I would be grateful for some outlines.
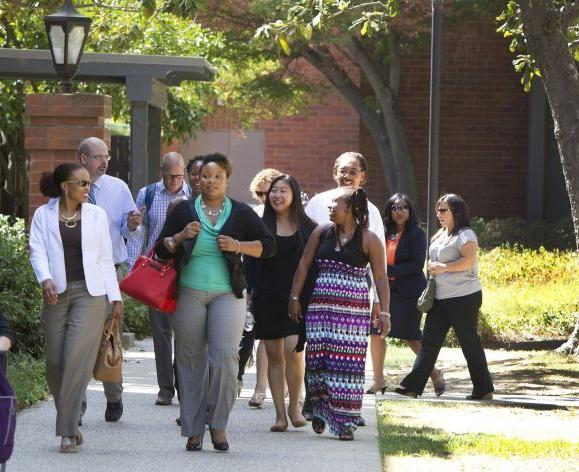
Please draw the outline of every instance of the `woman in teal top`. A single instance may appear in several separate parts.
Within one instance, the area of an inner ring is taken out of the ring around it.
[[[213,447],[219,451],[227,451],[229,447],[225,434],[228,418],[236,399],[236,379],[238,367],[238,348],[244,326],[246,313],[246,283],[241,254],[256,257],[270,257],[275,254],[275,240],[254,211],[248,206],[225,196],[232,168],[229,160],[219,153],[205,156],[200,172],[200,195],[194,200],[183,201],[176,206],[167,219],[156,246],[156,254],[162,259],[174,259],[179,273],[179,295],[176,312],[170,316],[175,336],[175,353],[180,389],[180,419],[182,436],[188,437],[186,449],[190,451],[201,451],[205,425],[209,425]]]

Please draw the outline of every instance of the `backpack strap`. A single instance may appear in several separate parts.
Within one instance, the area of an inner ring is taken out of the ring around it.
[[[146,187],[145,202],[146,209],[147,213],[149,212],[153,202],[155,195],[156,186],[156,182],[151,184],[150,184]]]

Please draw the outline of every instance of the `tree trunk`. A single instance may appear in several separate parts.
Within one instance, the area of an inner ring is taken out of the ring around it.
[[[555,133],[571,208],[577,249],[579,252],[579,121],[576,114],[579,109],[579,75],[576,64],[568,48],[566,36],[566,18],[559,13],[552,0],[519,0],[523,19],[524,29],[530,51],[535,58],[541,74],[553,117]],[[577,352],[579,343],[579,319],[568,343],[569,350]]]

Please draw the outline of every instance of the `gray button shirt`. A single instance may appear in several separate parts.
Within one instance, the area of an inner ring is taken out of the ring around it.
[[[444,299],[469,295],[481,290],[481,286],[478,276],[478,266],[475,261],[475,265],[470,269],[458,272],[446,272],[439,275],[435,276],[436,289],[435,296],[436,299]],[[450,263],[455,261],[462,257],[460,250],[467,242],[472,241],[478,245],[477,237],[473,230],[469,228],[463,228],[456,235],[450,236],[445,232],[432,242],[429,249],[429,257],[432,262]]]

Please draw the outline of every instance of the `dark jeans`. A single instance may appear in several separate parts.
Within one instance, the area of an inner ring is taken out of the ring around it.
[[[473,386],[472,394],[481,396],[494,391],[494,387],[485,356],[477,330],[478,313],[482,302],[482,291],[465,296],[440,300],[435,300],[433,308],[427,313],[422,340],[422,348],[416,358],[412,371],[402,380],[401,385],[419,395],[423,393],[427,381],[436,361],[443,343],[450,328],[454,330],[467,363]]]

